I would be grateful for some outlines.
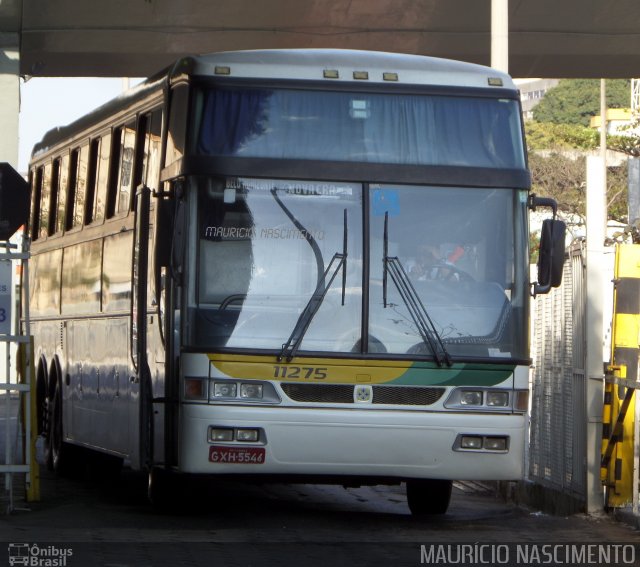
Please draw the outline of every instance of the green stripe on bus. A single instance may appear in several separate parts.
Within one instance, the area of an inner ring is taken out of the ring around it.
[[[450,368],[443,368],[416,363],[398,378],[388,383],[407,385],[432,385],[455,386],[465,385],[482,386],[491,386],[501,383],[510,378],[513,374],[515,366],[491,365],[484,366],[476,365],[471,366],[463,365],[455,365]]]

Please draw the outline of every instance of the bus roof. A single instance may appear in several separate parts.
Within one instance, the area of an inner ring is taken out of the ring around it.
[[[32,160],[46,153],[55,145],[95,124],[126,107],[130,104],[160,90],[167,76],[178,77],[186,73],[199,76],[316,81],[338,82],[419,85],[472,88],[500,87],[512,90],[517,89],[509,75],[489,67],[458,61],[424,56],[372,51],[329,49],[275,49],[261,50],[232,51],[185,57],[134,88],[99,107],[90,113],[68,125],[52,129],[33,147]]]
[[[190,58],[193,63],[191,72],[196,75],[216,75],[227,74],[232,77],[310,80],[349,81],[381,83],[396,82],[404,84],[486,88],[491,85],[511,89],[516,88],[509,75],[492,68],[464,62],[424,56],[372,51],[328,49],[277,49],[275,50],[231,51],[198,56]]]

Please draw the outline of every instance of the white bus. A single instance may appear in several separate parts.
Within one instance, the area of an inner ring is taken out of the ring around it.
[[[529,345],[528,208],[547,203],[531,196],[518,92],[507,75],[486,67],[419,56],[341,50],[264,50],[189,57],[76,122],[48,133],[34,150],[30,167],[32,259],[30,301],[36,353],[39,430],[47,441],[49,465],[56,470],[76,466],[78,446],[101,451],[149,473],[152,498],[168,497],[175,480],[191,475],[232,475],[301,482],[326,482],[351,485],[406,483],[409,508],[416,514],[446,512],[454,479],[521,479],[527,428]],[[548,220],[542,246],[538,293],[558,284],[558,248],[560,221]]]

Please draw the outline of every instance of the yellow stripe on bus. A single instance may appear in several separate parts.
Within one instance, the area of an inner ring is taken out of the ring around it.
[[[208,354],[209,358],[213,366],[224,376],[242,379],[267,380],[303,380],[330,383],[368,383],[372,384],[389,382],[395,380],[404,374],[412,365],[412,361],[377,361],[373,364],[367,360],[365,364],[362,360],[352,359],[305,358],[293,362],[279,361],[274,357],[243,355]]]

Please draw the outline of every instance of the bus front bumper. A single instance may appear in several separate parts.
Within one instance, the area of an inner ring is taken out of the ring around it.
[[[396,478],[433,478],[459,480],[520,480],[523,475],[526,416],[517,414],[484,414],[480,413],[360,410],[204,405],[182,405],[179,459],[179,468],[182,472],[202,474],[237,474],[299,476],[356,476]],[[506,439],[506,450],[491,450],[460,447],[460,439]],[[259,442],[236,441],[237,431],[259,431]],[[233,431],[234,441],[211,440],[211,431]]]

